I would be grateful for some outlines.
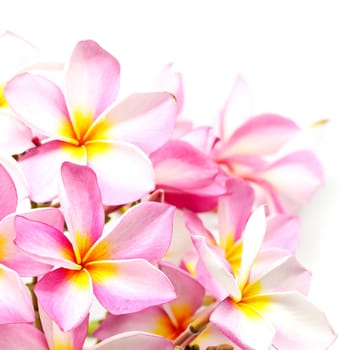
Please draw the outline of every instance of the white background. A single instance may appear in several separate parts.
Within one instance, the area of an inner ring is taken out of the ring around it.
[[[114,1],[110,0],[86,1],[28,1],[0,0],[0,31],[11,30],[38,46],[46,56],[66,59],[78,40],[90,38],[95,40],[119,59],[122,68],[121,91],[140,90],[148,87],[162,66],[169,62],[175,62],[185,77],[187,104],[187,113],[201,119],[203,123],[210,122],[228,93],[237,72],[241,73],[249,83],[255,95],[255,112],[275,112],[293,119],[303,126],[324,118],[331,120],[318,153],[324,164],[326,175],[326,185],[302,211],[302,235],[300,243],[299,259],[314,272],[310,298],[325,311],[338,335],[338,339],[330,349],[341,350],[350,349],[350,326],[349,249],[350,237],[348,200],[350,193],[349,179],[350,117],[350,1],[262,1],[179,1]]]

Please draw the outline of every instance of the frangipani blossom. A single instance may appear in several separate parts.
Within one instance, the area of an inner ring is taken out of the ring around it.
[[[31,199],[38,202],[52,200],[57,194],[58,175],[62,162],[68,161],[89,166],[96,172],[104,204],[123,204],[136,200],[154,188],[154,177],[152,165],[147,155],[158,148],[168,140],[174,128],[176,108],[173,96],[165,92],[134,94],[116,104],[119,87],[120,66],[118,61],[95,42],[89,40],[79,42],[75,48],[66,69],[66,83],[64,92],[56,85],[43,77],[26,73],[17,76],[5,85],[5,95],[9,104],[25,123],[49,137],[43,144],[30,150],[21,158],[20,163],[28,180]]]
[[[151,202],[144,202],[128,210],[108,234],[102,236],[105,218],[99,190],[94,172],[88,167],[65,162],[62,166],[62,188],[60,192],[60,201],[69,232],[68,236],[56,228],[41,222],[28,219],[18,215],[15,222],[16,232],[15,243],[34,258],[41,262],[52,265],[56,268],[45,274],[35,286],[35,293],[41,306],[53,321],[64,331],[68,331],[82,322],[88,314],[94,294],[105,309],[114,314],[122,314],[139,311],[150,306],[167,302],[175,297],[173,287],[167,277],[152,264],[158,261],[165,253],[170,243],[174,208],[166,204]]]
[[[212,313],[210,319],[232,342],[244,350],[268,350],[272,345],[281,349],[325,349],[335,340],[335,335],[324,314],[303,295],[307,292],[310,275],[291,255],[278,259],[265,270],[254,274],[254,268],[265,234],[265,218],[264,209],[261,207],[250,216],[243,234],[242,249],[239,270],[234,272],[230,268],[230,262],[226,260],[211,247],[203,236],[193,236],[194,243],[200,257],[201,262],[206,269],[207,279],[210,283],[217,284],[217,289],[222,291],[222,300]]]
[[[251,117],[251,100],[249,88],[242,78],[238,77],[231,93],[219,117],[219,132],[220,140],[213,149],[212,154],[213,158],[229,176],[238,177],[248,182],[256,190],[257,204],[270,204],[270,209],[277,212],[290,212],[295,210],[302,204],[310,200],[312,195],[323,182],[323,169],[314,152],[308,148],[292,148],[287,145],[294,143],[301,133],[306,135],[297,124],[291,120],[276,114],[264,114]],[[300,137],[304,140],[301,145],[308,145],[304,137]],[[289,148],[289,153],[285,152]]]

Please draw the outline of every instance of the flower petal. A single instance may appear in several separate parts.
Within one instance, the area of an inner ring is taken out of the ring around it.
[[[49,316],[64,332],[69,331],[83,322],[89,312],[90,307],[92,303],[93,291],[91,280],[88,272],[84,269],[77,271],[68,270],[60,268],[45,275],[35,286],[35,292],[42,307]]]
[[[0,194],[1,192],[0,199],[0,220],[4,218],[8,214],[15,212],[17,205],[18,200],[16,188],[14,182],[5,167],[0,163]]]
[[[77,269],[80,267],[75,262],[75,257],[72,245],[71,243],[61,231],[59,231],[53,227],[41,222],[31,220],[22,216],[16,216],[15,221],[15,228],[16,234],[15,243],[17,246],[25,251],[38,261],[55,266],[65,267],[68,268]]]
[[[102,240],[94,247],[89,257],[89,261],[104,260],[110,260],[134,258],[144,258],[151,262],[158,262],[165,254],[170,244],[173,226],[173,220],[175,208],[167,204],[154,202],[143,202],[129,209],[120,219],[116,227]]]
[[[28,185],[26,181],[25,177],[20,167],[18,162],[11,156],[8,156],[3,154],[1,155],[0,156],[0,162],[2,166],[3,166],[10,176],[16,187],[16,190],[19,202],[28,197]]]
[[[99,115],[116,100],[119,88],[120,68],[119,62],[110,54],[102,48],[95,42],[91,40],[79,41],[73,51],[68,67],[66,75],[66,98],[70,111],[71,118],[76,134],[79,139],[84,135]]]
[[[300,293],[307,294],[310,285],[311,273],[307,270],[298,262],[294,256],[290,255],[276,261],[274,265],[270,266],[269,270],[261,274],[244,289],[244,293],[245,299],[257,295],[280,291],[299,291]]]
[[[150,155],[155,171],[156,183],[159,188],[168,187],[178,189],[183,191],[194,188],[200,188],[208,185],[212,183],[215,176],[218,172],[217,166],[207,157],[187,142],[176,140],[171,140]]]
[[[105,115],[98,120],[94,128],[91,132],[90,137],[96,140],[119,140],[131,143],[139,147],[147,154],[151,153],[168,141],[175,127],[176,109],[176,104],[172,95],[165,92],[156,92],[154,93],[140,93],[131,95],[122,101]]]
[[[0,264],[0,282],[1,286],[0,295],[0,325],[8,323],[30,323],[34,321],[34,312],[29,291],[25,286],[19,277],[16,272]]]
[[[6,99],[11,107],[17,115],[19,115],[24,122],[36,130],[47,136],[53,137],[65,141],[75,141],[75,135],[69,117],[64,97],[58,86],[43,77],[27,73],[18,75],[7,83],[5,87],[5,93]]]
[[[43,333],[33,326],[28,324],[23,324],[20,323],[16,324],[6,324],[0,326],[0,348],[3,350],[18,350],[22,349],[39,350],[48,350],[48,346]]]
[[[159,349],[166,350],[173,350],[174,345],[171,341],[162,337],[152,334],[145,333],[141,332],[129,332],[111,337],[94,346],[92,350],[116,350],[114,349],[132,350],[136,349],[149,350]]]
[[[226,260],[220,256],[209,246],[204,237],[196,235],[192,235],[192,240],[200,258],[199,264],[197,266],[198,280],[204,285],[206,289],[218,299],[222,300],[229,295],[239,298],[241,294],[239,287],[232,273],[229,271]]]
[[[247,83],[242,76],[238,75],[235,81],[229,96],[228,97],[223,108],[222,108],[219,119],[220,125],[220,135],[222,139],[226,141],[231,137],[233,133],[241,123],[245,122],[252,114],[253,96],[250,88]]]
[[[61,166],[64,161],[69,161],[80,164],[86,164],[86,152],[84,147],[77,147],[68,143],[57,141],[50,141],[30,150],[20,159],[20,164],[22,168],[29,185],[30,197],[34,202],[46,202],[51,200],[58,195],[59,179],[60,170]]]
[[[264,114],[251,118],[243,124],[233,133],[228,142],[224,144],[220,154],[220,158],[227,158],[234,155],[266,155],[278,152],[281,148],[284,145],[298,133],[300,129],[292,120],[273,114]]]
[[[76,327],[72,330],[67,332],[63,332],[51,319],[44,309],[39,305],[39,310],[40,318],[44,333],[50,349],[57,350],[61,349],[74,350],[82,350],[86,337],[88,329],[89,319],[89,315]]]
[[[113,205],[129,203],[140,198],[147,193],[154,189],[154,173],[151,161],[140,149],[130,144],[122,142],[91,142],[86,145],[88,164],[96,173],[102,196],[103,203],[107,205],[109,204]]]
[[[227,298],[219,304],[217,308],[213,312],[210,318],[211,322],[218,327],[221,332],[242,349],[269,350],[275,335],[275,328],[257,312],[247,305],[241,303],[235,304],[231,299]]]
[[[5,153],[9,155],[21,154],[28,149],[34,146],[32,142],[32,132],[30,128],[16,118],[11,114],[7,112],[1,110],[0,113],[1,122],[0,135],[0,149],[1,153]],[[1,100],[0,102],[0,109],[1,107]],[[1,90],[0,95],[1,97]]]
[[[0,50],[1,54],[0,59],[0,81],[6,80],[20,69],[20,67],[34,60],[38,57],[38,50],[30,43],[19,36],[10,31],[6,31],[0,35]]]
[[[156,306],[152,307],[149,307],[143,310],[123,315],[116,315],[108,314],[98,329],[92,334],[100,340],[105,339],[113,335],[131,331],[138,331],[147,332],[160,335],[172,339],[171,337],[176,334],[176,330],[168,314],[164,310],[162,306]]]
[[[32,256],[30,254],[19,248],[14,244],[15,234],[15,226],[14,222],[15,218],[15,214],[8,216],[0,222],[0,262],[14,270],[21,276],[31,277],[40,275],[52,269],[52,265],[45,264],[38,261]],[[63,230],[64,221],[61,212],[55,208],[43,208],[39,209],[34,209],[27,213],[20,214],[30,220],[40,221],[49,225],[53,226],[59,230]]]
[[[266,225],[265,208],[261,206],[253,212],[248,220],[242,236],[243,242],[242,254],[241,261],[241,265],[239,271],[238,279],[240,287],[243,287],[246,283],[248,281],[251,268],[260,250],[265,236],[266,230]]]
[[[272,187],[273,194],[278,196],[284,210],[290,212],[295,209],[298,205],[302,204],[310,200],[314,192],[321,186],[324,181],[323,169],[321,164],[314,153],[310,151],[299,151],[290,154],[274,163],[266,170],[256,175],[259,178],[261,178],[269,183]]]
[[[166,276],[156,268],[145,260],[139,259],[128,260],[110,261],[93,262],[86,265],[93,281],[95,295],[100,302],[107,310],[113,314],[124,314],[141,310],[151,306],[162,304],[175,298],[174,288]]]
[[[265,238],[263,245],[264,248],[271,247],[279,248],[288,250],[292,253],[296,251],[298,240],[298,233],[300,226],[300,221],[299,217],[295,216],[280,214],[270,215],[267,219],[267,226]]]
[[[230,194],[220,197],[218,203],[218,216],[220,240],[222,243],[231,244],[238,241],[241,237],[243,230],[251,213],[254,201],[254,193],[251,187],[244,181],[237,178],[238,179],[230,179],[227,183],[228,190]]]
[[[332,344],[336,337],[332,328],[323,312],[310,302],[306,297],[299,293],[295,292],[284,292],[286,293],[265,294],[250,300],[252,307],[263,304],[267,307],[258,311],[275,326],[277,331],[275,338],[273,342],[276,347],[280,349],[296,349],[300,350],[319,349],[327,349]]]
[[[158,75],[153,86],[154,91],[165,91],[169,92],[175,96],[176,100],[177,110],[176,114],[178,117],[183,108],[184,100],[184,90],[183,83],[182,74],[174,69],[174,63],[170,63],[165,65]]]
[[[82,259],[90,248],[101,235],[103,230],[105,217],[101,199],[100,191],[97,182],[96,176],[92,169],[86,166],[82,166],[72,163],[66,162],[61,166],[62,187],[60,193],[60,197],[61,205],[73,245],[78,251]]]
[[[195,312],[199,309],[202,304],[203,298],[205,294],[205,290],[202,285],[189,274],[186,271],[168,263],[162,262],[160,265],[160,270],[164,272],[174,286],[177,297],[176,299],[167,304],[177,324],[180,325],[190,321]]]

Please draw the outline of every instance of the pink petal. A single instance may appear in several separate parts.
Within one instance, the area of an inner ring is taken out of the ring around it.
[[[22,324],[6,324],[0,326],[0,348],[3,350],[18,350],[22,349],[39,350],[47,350],[49,349],[43,333],[33,326],[28,324]]]
[[[0,164],[0,194],[1,192],[0,199],[0,220],[4,218],[7,215],[14,212],[16,209],[18,200],[16,188],[13,180],[8,172],[4,166]]]
[[[243,230],[251,213],[254,201],[254,193],[251,187],[244,181],[237,178],[238,179],[230,179],[227,185],[230,195],[220,196],[218,203],[218,217],[220,241],[225,244],[231,244],[238,241],[241,237]]]
[[[173,220],[175,208],[164,203],[148,202],[143,202],[129,209],[124,216],[122,216],[116,227],[101,241],[95,246],[89,257],[89,261],[104,260],[110,260],[134,258],[144,258],[151,262],[158,262],[165,254],[170,244],[173,226]]]
[[[243,76],[238,75],[235,81],[232,89],[221,111],[219,119],[220,125],[220,135],[222,139],[226,141],[231,137],[233,133],[241,123],[245,122],[252,114],[253,98],[250,88],[247,83],[242,77]]]
[[[181,141],[182,140],[189,143],[196,148],[205,154],[209,155],[216,142],[218,141],[218,137],[214,135],[212,128],[205,126],[200,126],[190,130],[184,135],[181,137]]]
[[[100,340],[105,339],[113,335],[133,331],[139,331],[153,333],[170,338],[176,331],[176,330],[169,316],[161,306],[156,306],[152,307],[149,307],[141,311],[123,315],[116,315],[108,314],[106,318],[102,322],[101,326],[92,334]]]
[[[78,139],[84,136],[88,129],[100,114],[116,100],[119,88],[120,65],[116,59],[92,40],[86,40],[78,43],[73,51],[68,67],[66,75],[66,99],[70,110],[70,114]]]
[[[265,210],[263,206],[261,206],[252,213],[248,220],[242,236],[243,244],[241,260],[241,265],[239,271],[238,279],[240,287],[243,287],[246,283],[248,281],[251,268],[260,250],[265,236],[266,230],[266,223]]]
[[[45,275],[35,286],[35,292],[42,307],[49,316],[64,332],[69,331],[80,324],[86,318],[92,303],[93,293],[91,280],[88,272],[84,269],[78,271],[68,270],[60,268]]]
[[[22,201],[24,199],[28,197],[28,185],[25,178],[23,173],[17,161],[11,156],[8,156],[3,154],[1,155],[0,156],[0,162],[2,166],[3,166],[10,176],[16,187],[17,194],[18,198],[18,201]]]
[[[0,110],[1,126],[0,131],[0,149],[1,153],[5,153],[9,155],[21,154],[22,153],[33,146],[32,139],[32,132],[30,128],[16,118],[11,114],[4,110],[5,111]],[[0,88],[0,108],[1,110],[1,86]]]
[[[128,332],[122,334],[111,337],[96,345],[90,350],[113,350],[117,349],[130,350],[140,349],[145,350],[153,350],[157,349],[166,350],[173,350],[174,345],[171,341],[162,337],[152,334],[145,333],[141,332]]]
[[[213,312],[209,320],[226,336],[235,344],[244,350],[258,349],[261,350],[269,350],[275,335],[275,330],[273,326],[256,311],[248,305],[241,303],[235,304],[231,299],[227,298],[219,304]]]
[[[276,214],[270,215],[267,219],[267,227],[265,239],[264,244],[263,243],[264,248],[270,247],[274,247],[288,250],[292,253],[296,251],[298,240],[298,233],[300,226],[300,221],[298,217],[289,215]]]
[[[299,291],[300,293],[307,294],[309,287],[311,276],[310,272],[303,267],[296,259],[295,257],[290,255],[275,262],[274,266],[270,266],[270,270],[266,271],[244,289],[245,298],[250,298],[248,297],[272,292],[283,291],[291,291],[289,290]]]
[[[192,235],[192,240],[200,258],[200,264],[197,265],[198,280],[204,285],[206,289],[218,299],[221,300],[230,295],[239,298],[241,294],[238,284],[229,268],[228,264],[225,259],[221,256],[209,246],[204,237],[195,235]]]
[[[107,205],[113,205],[129,203],[140,198],[147,193],[154,189],[154,173],[152,165],[148,157],[138,148],[130,144],[122,142],[91,142],[86,145],[88,164],[96,173],[102,196],[103,203]]]
[[[253,306],[266,304],[267,308],[262,308],[259,312],[275,326],[277,331],[273,344],[279,349],[296,349],[300,350],[319,349],[327,349],[334,341],[336,337],[334,332],[323,312],[314,305],[304,296],[296,292],[286,292],[284,293],[279,293],[262,295],[251,300]]]
[[[86,266],[90,274],[93,281],[95,295],[100,302],[107,310],[113,314],[124,314],[141,310],[151,306],[162,304],[175,298],[174,288],[166,276],[152,265],[145,260],[141,259],[110,261],[88,263]]]
[[[174,69],[174,64],[170,63],[165,65],[157,77],[153,87],[155,91],[166,91],[170,93],[175,96],[176,100],[177,110],[176,115],[179,116],[183,108],[184,100],[184,90],[182,74]]]
[[[200,307],[202,304],[203,298],[205,294],[205,290],[202,285],[189,274],[183,270],[173,265],[164,262],[160,264],[160,270],[166,274],[175,288],[177,298],[169,303],[168,308],[171,312],[178,325],[185,323],[190,321],[194,314]]]
[[[214,324],[210,322],[206,328],[200,333],[191,344],[192,345],[198,345],[200,349],[206,349],[210,346],[213,346],[213,344],[217,345],[226,344],[230,345],[233,347],[235,346],[230,339],[225,336]],[[238,349],[237,346],[236,349]]]
[[[14,244],[15,232],[15,227],[14,222],[15,218],[15,214],[12,214],[0,222],[0,240],[1,244],[0,255],[0,262],[14,270],[21,276],[25,276],[29,277],[38,276],[52,269],[52,265],[45,264],[38,261],[32,256],[30,254],[19,248]],[[31,220],[42,220],[47,223],[59,225],[59,219],[57,213],[60,214],[59,210],[52,208],[46,208],[31,211],[22,215]],[[63,221],[61,221],[61,226],[63,230]]]
[[[69,117],[64,97],[58,86],[43,77],[26,73],[18,75],[7,83],[5,87],[5,95],[9,104],[16,114],[20,116],[25,123],[47,136],[53,137],[63,141],[74,142],[75,136]]]
[[[89,315],[76,327],[72,330],[67,332],[63,332],[50,318],[43,308],[39,305],[39,311],[41,323],[50,349],[65,349],[82,350],[86,337],[88,329],[89,319]]]
[[[84,147],[77,147],[71,144],[59,141],[50,141],[30,150],[20,159],[20,164],[22,168],[29,185],[30,197],[34,202],[46,202],[55,198],[58,194],[59,177],[61,165],[65,161],[71,161],[80,164],[86,164],[86,151]]]
[[[265,171],[257,174],[257,178],[261,178],[272,186],[272,189],[278,197],[284,209],[289,212],[293,210],[298,206],[310,200],[313,194],[322,184],[324,182],[322,165],[313,152],[309,151],[300,151],[288,155],[274,163]]]
[[[80,266],[76,264],[75,254],[71,243],[61,231],[59,231],[53,227],[41,222],[31,220],[21,216],[16,216],[15,221],[15,229],[16,233],[15,244],[28,253],[35,259],[40,262],[52,265],[57,266],[75,269],[79,269]]]
[[[286,144],[288,140],[293,138],[298,133],[300,129],[292,120],[273,114],[264,114],[251,118],[236,130],[232,135],[228,142],[222,147],[220,157],[222,158],[226,158],[236,154],[243,155],[266,155],[278,152],[284,144]]]
[[[157,149],[169,140],[175,126],[176,110],[176,104],[172,95],[165,92],[158,92],[154,93],[133,94],[122,101],[114,108],[107,113],[107,115],[98,120],[95,127],[90,134],[94,140],[119,140],[131,143],[139,147],[147,154],[149,154]]]
[[[1,286],[0,295],[0,325],[8,323],[30,323],[34,321],[34,312],[29,291],[19,277],[16,272],[0,264],[0,282]]]
[[[180,140],[171,140],[156,151],[152,153],[150,157],[152,161],[155,171],[156,182],[157,186],[174,188],[184,190],[195,188],[200,188],[209,185],[213,180],[218,171],[216,164],[211,161],[211,160],[188,143]]]
[[[100,191],[97,182],[96,176],[92,169],[86,166],[82,166],[75,164],[66,162],[62,164],[61,173],[63,187],[60,192],[60,197],[61,205],[73,245],[79,253],[82,259],[95,241],[101,236],[104,225],[105,216],[102,204]]]

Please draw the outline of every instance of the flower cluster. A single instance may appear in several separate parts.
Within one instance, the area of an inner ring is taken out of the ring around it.
[[[138,349],[142,350],[219,349],[263,350],[274,349],[327,349],[336,337],[325,315],[307,297],[311,275],[295,258],[299,227],[298,208],[309,200],[323,182],[323,171],[313,149],[325,124],[322,120],[303,130],[291,120],[276,114],[251,115],[249,89],[243,78],[238,77],[225,104],[218,114],[215,125],[197,126],[184,116],[184,88],[181,74],[167,64],[154,81],[153,92],[136,93],[118,101],[120,66],[118,60],[92,40],[78,42],[64,67],[43,61],[38,51],[32,45],[8,31],[0,37],[0,281],[0,348],[4,350],[79,350]],[[94,302],[105,310],[105,317],[94,322],[90,315]],[[60,77],[55,82],[48,78],[53,71]]]

